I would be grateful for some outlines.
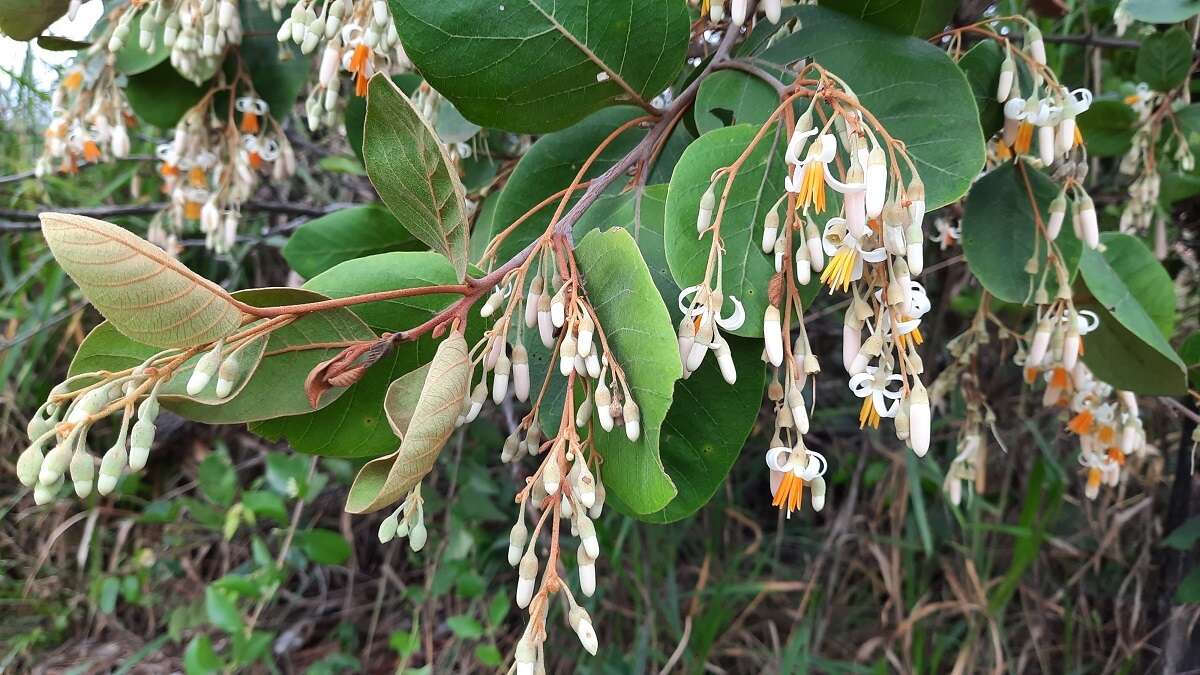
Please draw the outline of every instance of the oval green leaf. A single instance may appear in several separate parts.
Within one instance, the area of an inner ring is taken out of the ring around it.
[[[290,237],[281,252],[291,268],[304,278],[312,278],[341,263],[358,258],[395,251],[415,251],[424,249],[424,244],[417,239],[382,205],[370,204],[336,211],[304,223]]]
[[[389,0],[393,16],[407,55],[437,92],[449,98],[466,118],[482,126],[532,134],[564,128],[598,109],[635,96],[648,101],[664,90],[683,66],[689,34],[689,19],[684,2],[673,0],[543,0],[430,2],[426,0]]]
[[[1190,71],[1193,57],[1192,39],[1183,27],[1176,26],[1167,31],[1153,34],[1143,40],[1140,48],[1137,52],[1136,69],[1136,79],[1148,84],[1152,90],[1163,92],[1169,92],[1186,80]]]
[[[883,28],[900,33],[925,38],[941,32],[951,21],[959,5],[959,0],[823,0],[822,5]]]
[[[695,122],[699,133],[703,134],[718,128],[740,124],[762,125],[779,105],[779,98],[774,89],[758,78],[740,71],[724,70],[710,74],[701,82],[694,107]]]
[[[224,289],[196,274],[155,246],[119,226],[96,219],[71,214],[45,213],[41,215],[43,234],[57,261],[76,283],[90,302],[121,332],[132,339],[152,346],[168,348],[187,347],[211,342],[235,332],[244,315]]]

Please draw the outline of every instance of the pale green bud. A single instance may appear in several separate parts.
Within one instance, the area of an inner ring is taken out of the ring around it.
[[[153,443],[156,429],[155,424],[140,418],[134,425],[131,431],[130,438],[129,463],[131,470],[138,471],[145,467],[150,449]]]
[[[95,478],[95,460],[87,450],[84,444],[80,443],[73,455],[70,464],[70,474],[76,494],[82,499],[87,497],[92,491]]]

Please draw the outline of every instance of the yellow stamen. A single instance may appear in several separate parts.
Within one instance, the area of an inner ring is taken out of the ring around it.
[[[881,421],[880,417],[874,406],[873,401],[871,397],[866,397],[860,409],[859,420],[861,429],[868,424],[873,428],[878,429]]]
[[[812,205],[817,213],[823,213],[826,206],[825,187],[821,162],[813,160],[804,165],[799,196],[800,208]]]
[[[857,251],[850,247],[842,247],[836,253],[823,272],[820,279],[822,283],[829,285],[831,295],[836,288],[840,286],[843,292],[847,291],[851,282],[857,256]]]
[[[1027,122],[1021,122],[1017,134],[1014,144],[1014,150],[1017,155],[1027,155],[1031,146],[1034,130],[1033,125]]]
[[[801,506],[803,494],[804,481],[790,471],[786,471],[771,504],[781,509],[786,509],[788,517]]]

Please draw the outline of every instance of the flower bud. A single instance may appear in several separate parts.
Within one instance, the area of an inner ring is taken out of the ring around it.
[[[578,407],[575,414],[575,424],[577,428],[581,428],[585,426],[591,416],[593,406],[592,401],[590,396],[586,396],[582,403]]]
[[[861,348],[861,321],[856,318],[851,311],[846,311],[843,329],[842,351],[843,365],[849,374],[858,374],[852,369]]]
[[[498,405],[504,400],[507,395],[508,391],[509,378],[511,370],[511,362],[507,356],[501,355],[496,363],[494,371],[492,387],[492,399],[494,403]]]
[[[146,464],[149,452],[153,442],[156,430],[154,423],[145,418],[139,418],[132,428],[130,435],[129,466],[132,471],[140,471]]]
[[[600,359],[597,355],[595,349],[584,358],[585,371],[587,376],[594,379],[598,379],[600,377],[602,369]]]
[[[1049,209],[1049,217],[1046,224],[1046,237],[1051,240],[1056,240],[1060,232],[1065,219],[1066,203],[1065,194],[1061,191],[1051,203]]]
[[[528,400],[530,387],[530,377],[527,351],[523,344],[518,344],[513,348],[512,365],[512,370],[514,394],[518,401],[524,402]]]
[[[418,552],[422,550],[427,541],[427,529],[422,520],[419,520],[412,528],[408,536],[410,548],[413,552]]]
[[[582,645],[589,654],[596,655],[598,648],[598,639],[588,614],[580,605],[574,605],[568,613],[568,622],[579,638]],[[738,0],[734,0],[734,7],[737,7]],[[745,0],[741,4],[746,5]]]
[[[544,284],[543,278],[539,275],[534,278],[530,283],[525,302],[525,312],[524,317],[526,326],[532,328],[536,326],[538,322],[538,308]]]
[[[716,360],[723,378],[729,384],[735,384],[737,378],[737,374],[730,347],[727,340],[717,334],[714,350]]]
[[[787,400],[797,432],[801,434],[806,434],[809,429],[809,420],[806,407],[801,390],[798,386],[792,386],[787,393]]]
[[[535,675],[538,661],[536,648],[528,636],[524,635],[518,642],[515,648],[514,656],[516,667],[516,675]]]
[[[33,487],[38,481],[40,470],[44,460],[43,447],[46,439],[39,439],[22,452],[18,458],[16,468],[16,472],[19,482],[26,487]]]
[[[931,414],[927,391],[918,379],[911,389],[908,398],[910,445],[917,456],[922,457],[928,452],[930,441]]]
[[[885,155],[883,150],[877,143],[870,151],[866,172],[866,211],[868,218],[877,218],[882,212],[886,196],[887,170]]]
[[[73,455],[73,446],[76,441],[75,437],[71,436],[58,444],[47,453],[41,463],[38,476],[38,483],[50,485],[60,480],[68,469]]]
[[[624,424],[627,437],[631,442],[637,442],[640,435],[640,413],[638,407],[631,397],[624,402],[623,411]]]
[[[36,505],[44,505],[54,500],[63,485],[65,479],[61,474],[57,480],[51,483],[46,483],[38,482],[34,487],[33,496]]]
[[[1039,322],[1034,334],[1028,354],[1025,361],[1025,367],[1040,367],[1048,349],[1053,328],[1053,323],[1050,318],[1046,318]]]
[[[700,203],[697,220],[697,232],[702,235],[711,225],[713,213],[716,204],[715,185],[710,185],[703,194]]]
[[[561,481],[561,470],[558,457],[551,454],[544,466],[542,476],[543,485],[547,495],[552,495],[557,494]]]
[[[1100,243],[1097,216],[1092,198],[1085,193],[1078,202],[1077,207],[1079,222],[1080,237],[1090,249],[1097,249]]]
[[[565,322],[565,314],[566,310],[564,294],[565,286],[559,288],[551,299],[550,310],[550,315],[552,323],[555,328],[561,328]]]
[[[782,364],[784,355],[781,323],[779,309],[773,305],[769,305],[765,310],[763,323],[764,341],[767,358],[770,364],[777,367]]]
[[[215,393],[217,397],[222,399],[230,395],[241,376],[241,349],[234,351],[220,363],[217,373],[217,381],[215,389]]]
[[[122,436],[104,455],[101,461],[96,487],[100,495],[105,496],[111,493],[115,488],[121,476],[128,461],[128,454],[125,448],[125,440]]]
[[[73,454],[70,463],[70,476],[77,496],[81,499],[86,498],[93,489],[95,477],[95,460],[87,450],[84,444],[80,443]]]
[[[611,407],[612,400],[610,391],[603,381],[597,384],[594,397],[596,413],[598,419],[604,431],[612,431],[614,424],[614,420],[611,413]]]
[[[515,567],[521,562],[522,552],[528,540],[528,530],[524,522],[523,513],[514,525],[510,532],[508,548],[508,561],[511,566]]]
[[[399,524],[399,516],[400,510],[397,510],[384,519],[380,524],[378,531],[378,538],[381,544],[386,544],[395,538]]]
[[[773,209],[766,214],[764,221],[764,231],[762,241],[762,247],[763,253],[768,254],[774,250],[776,242],[779,238],[779,216],[777,210]]]
[[[574,368],[574,364],[577,353],[577,344],[575,338],[571,333],[567,333],[562,339],[559,350],[559,366],[560,372],[564,377],[569,376]]]
[[[1013,90],[1013,86],[1016,76],[1016,66],[1010,54],[1006,51],[1005,59],[1002,63],[1001,70],[997,85],[996,100],[1002,103],[1008,100],[1010,94]]]
[[[67,415],[66,422],[74,424],[83,423],[91,416],[100,412],[109,401],[109,394],[106,386],[98,386],[79,397],[71,408]]]
[[[478,416],[482,409],[483,404],[488,394],[488,390],[485,382],[481,380],[473,389],[469,399],[469,407],[464,418],[464,423],[469,423],[474,421]]]
[[[581,543],[578,548],[577,557],[579,571],[580,587],[582,592],[589,597],[593,596],[596,588],[596,558],[591,556],[588,552],[586,547]]]
[[[1034,25],[1030,24],[1028,29],[1025,34],[1024,43],[1026,48],[1035,61],[1041,65],[1046,65],[1046,54],[1045,47],[1041,31]]]
[[[578,322],[577,354],[586,357],[591,353],[595,328],[594,322],[588,313],[584,313]]]
[[[820,273],[824,266],[825,261],[821,238],[815,224],[810,220],[805,227],[806,244],[808,248],[809,261],[814,273]]]
[[[551,298],[544,294],[539,297],[538,304],[537,320],[539,331],[539,335],[543,345],[548,348],[553,347],[555,339],[555,328],[551,311],[552,305]]]
[[[538,560],[531,546],[520,560],[518,582],[516,594],[516,602],[519,608],[524,609],[530,604],[535,588],[536,577],[538,572]]]
[[[1043,166],[1048,167],[1052,165],[1055,155],[1055,127],[1051,125],[1041,125],[1037,127],[1038,139],[1038,153],[1040,162]]]
[[[826,491],[827,487],[824,477],[818,476],[809,481],[811,505],[814,511],[819,512],[823,509],[826,499]]]
[[[187,383],[186,389],[188,396],[195,396],[201,392],[216,373],[220,364],[222,343],[219,341],[214,347],[199,358]]]

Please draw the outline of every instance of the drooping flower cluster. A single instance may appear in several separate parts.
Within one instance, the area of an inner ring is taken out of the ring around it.
[[[235,241],[241,217],[241,206],[254,194],[261,174],[269,171],[273,181],[283,181],[295,171],[295,155],[279,124],[270,116],[267,102],[253,96],[241,96],[235,102],[236,117],[222,120],[208,97],[185,114],[175,129],[172,141],[158,146],[159,172],[164,181],[163,189],[170,206],[152,222],[148,238],[169,251],[173,250],[176,237],[192,225],[197,225],[204,234],[207,247],[217,252],[229,251]]]
[[[301,0],[293,6],[290,14],[280,26],[277,36],[280,43],[292,42],[299,45],[304,54],[320,52],[317,80],[304,103],[309,128],[314,131],[323,126],[335,126],[338,119],[337,110],[341,99],[339,71],[350,72],[354,82],[354,96],[365,96],[370,78],[381,69],[400,72],[412,69],[399,40],[388,4],[385,0],[334,0],[325,4],[312,0]]]
[[[80,165],[101,162],[106,158],[121,159],[129,155],[131,145],[129,128],[136,123],[110,69],[87,68],[82,65],[71,68],[58,84],[51,98],[51,120],[44,134],[45,140],[42,153],[35,168],[38,177],[55,171],[66,174],[76,173]]]
[[[818,76],[815,90],[800,89],[786,98],[762,132],[800,95],[810,97],[809,106],[794,125],[788,110],[785,190],[765,212],[761,242],[762,253],[772,257],[776,273],[765,293],[769,301],[761,320],[765,360],[775,371],[767,396],[775,403],[775,432],[765,460],[771,473],[773,503],[790,514],[800,506],[805,485],[811,489],[814,509],[824,505],[826,458],[807,447],[803,437],[809,431],[809,412],[803,394],[807,379],[821,370],[805,329],[798,287],[814,282],[814,275],[833,292],[850,294],[843,335],[843,360],[852,394],[862,399],[860,426],[878,427],[882,418],[895,418],[897,436],[922,456],[929,449],[929,399],[919,377],[924,369],[916,348],[923,340],[918,323],[931,306],[922,285],[913,279],[923,268],[925,189],[904,149],[880,128],[870,125],[858,100],[844,83],[815,66],[808,67]],[[726,200],[742,160],[716,172],[699,205],[697,227],[700,237],[713,236],[704,280],[681,293],[679,305],[685,317],[679,328],[680,355],[686,375],[699,367],[708,351],[713,352],[727,382],[737,378],[727,345],[718,329],[738,330],[746,318],[741,302],[722,293],[723,250],[720,228]],[[826,190],[838,193],[838,211],[829,214],[833,200]],[[726,301],[735,305],[728,317],[721,316]],[[898,161],[903,163],[910,177],[905,184]],[[825,123],[818,128],[813,121],[818,111]],[[799,330],[792,340],[792,324],[798,321]],[[717,189],[726,186],[718,202]]]
[[[237,0],[146,0],[139,2],[133,2],[121,10],[107,38],[107,48],[114,53],[118,52],[131,37],[135,17],[139,17],[137,41],[144,51],[156,48],[161,28],[161,44],[170,49],[169,61],[181,75],[199,85],[212,76],[219,67],[229,46],[239,44],[242,39],[242,27]],[[259,0],[260,7],[266,4]]]

